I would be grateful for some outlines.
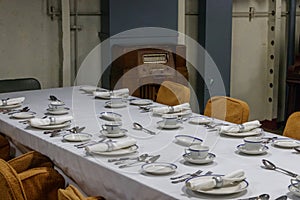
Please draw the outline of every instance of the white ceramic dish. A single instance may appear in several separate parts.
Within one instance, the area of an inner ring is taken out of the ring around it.
[[[129,154],[134,153],[137,151],[138,147],[137,145],[133,145],[133,146],[126,148],[121,149],[113,151],[105,152],[96,152],[94,151],[91,153],[95,154],[109,156],[117,156]]]
[[[233,184],[223,187],[219,188],[215,188],[208,190],[194,190],[191,188],[189,188],[187,184],[186,185],[187,188],[195,192],[199,192],[204,194],[219,195],[226,195],[238,193],[243,191],[247,189],[249,185],[249,183],[245,180],[242,181],[238,183],[234,184]],[[217,175],[208,175],[204,176],[201,176],[192,178],[187,180],[186,183],[188,182],[192,180],[199,179],[210,179]],[[225,200],[225,197],[224,198]]]
[[[48,108],[47,111],[49,114],[58,115],[68,114],[70,109],[66,107],[65,108],[56,110],[54,109],[52,109]]]
[[[23,104],[21,103],[17,104],[7,105],[4,105],[0,106],[0,109],[10,109],[19,107]]]
[[[192,110],[188,109],[186,110],[182,110],[181,112],[167,113],[163,113],[155,112],[152,114],[157,115],[173,114],[171,115],[175,116],[173,115],[178,116],[184,116],[192,114]]]
[[[174,164],[170,163],[159,162],[155,162],[155,163],[146,164],[142,165],[142,169],[144,172],[156,175],[160,175],[167,174],[174,172],[177,168],[178,167]]]
[[[119,113],[109,112],[101,112],[100,114],[100,118],[111,121],[121,121],[121,119],[122,115],[118,114]]]
[[[47,130],[48,129],[58,129],[67,127],[71,125],[71,122],[69,121],[59,124],[51,125],[30,125],[35,128]]]
[[[92,137],[92,135],[85,133],[73,133],[65,135],[63,137],[64,140],[72,142],[81,142],[90,140]]]
[[[100,133],[104,136],[108,137],[109,138],[115,138],[122,137],[126,135],[127,131],[126,129],[120,129],[120,132],[118,133],[109,133],[105,130],[101,130]]]
[[[34,117],[35,115],[35,113],[31,112],[20,112],[12,114],[12,118],[13,117],[17,119],[29,119]]]
[[[66,104],[62,101],[52,101],[49,103],[53,106],[62,106]]]
[[[204,141],[202,139],[188,135],[176,135],[175,138],[177,143],[178,143],[185,146],[189,146],[193,144],[200,144]]]
[[[180,127],[181,127],[182,124],[180,123],[168,125],[167,123],[166,125],[164,121],[161,121],[157,122],[158,127],[164,129],[176,129]]]
[[[153,103],[153,101],[149,99],[134,99],[136,100],[132,100],[130,103],[130,104],[140,106],[149,105]]]
[[[294,186],[293,185],[289,185],[288,188],[290,192],[296,196],[300,197],[300,189],[298,189]],[[295,185],[299,187],[299,185],[297,184]]]
[[[230,136],[239,137],[251,136],[258,135],[263,133],[263,130],[260,128],[255,129],[250,131],[237,133],[234,133],[228,132],[222,133],[222,134]]]
[[[216,157],[215,154],[209,153],[208,152],[208,156],[203,159],[196,159],[191,157],[190,154],[191,153],[187,153],[183,155],[183,158],[187,161],[194,164],[205,164],[213,162],[213,161],[215,158]]]
[[[212,120],[208,118],[199,116],[200,117],[194,117],[189,120],[189,123],[203,125],[208,124],[212,122]]]
[[[122,108],[127,106],[127,102],[125,100],[121,103],[115,104],[110,103],[112,102],[110,101],[105,102],[105,104],[107,107],[114,108]]]
[[[237,149],[241,152],[245,154],[254,155],[258,155],[266,153],[269,148],[267,146],[263,145],[262,146],[260,149],[256,150],[248,150],[245,148],[245,144],[241,144],[237,146]]]
[[[280,140],[275,140],[273,143],[275,146],[283,148],[293,148],[298,147],[300,146],[300,142],[294,140],[284,139],[278,139]]]

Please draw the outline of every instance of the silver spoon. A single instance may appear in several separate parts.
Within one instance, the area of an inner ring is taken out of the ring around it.
[[[271,162],[267,160],[263,159],[262,161],[266,169],[275,170],[281,170],[279,171],[283,172],[288,175],[294,177],[294,178],[298,176],[298,175],[292,172],[278,167],[274,164]]]
[[[118,168],[123,168],[131,166],[134,164],[145,161],[145,159],[150,155],[146,154],[143,154],[137,158],[137,160],[128,164],[118,166],[120,167]]]
[[[136,122],[133,123],[134,128],[138,130],[142,130],[152,135],[156,135],[156,133],[150,130],[145,128],[140,124]]]
[[[252,197],[243,199],[238,199],[241,200],[269,200],[270,196],[269,194],[262,194],[256,197]]]

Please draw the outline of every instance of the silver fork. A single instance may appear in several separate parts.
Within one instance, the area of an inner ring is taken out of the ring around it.
[[[180,177],[181,179],[177,180],[173,181],[170,182],[174,184],[178,183],[183,182],[190,178],[200,175],[203,171],[201,170],[196,171],[195,173],[189,174],[185,174]],[[185,177],[186,178],[182,178],[181,177]],[[175,177],[176,178],[178,179],[178,178],[178,177]],[[174,180],[173,178],[172,180]]]

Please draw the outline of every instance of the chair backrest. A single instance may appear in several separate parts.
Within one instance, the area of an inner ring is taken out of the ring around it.
[[[5,136],[0,133],[0,158],[6,161],[10,159],[10,144],[8,140]]]
[[[285,127],[283,133],[284,136],[292,138],[299,140],[300,140],[300,112],[294,112],[289,116]]]
[[[18,79],[12,79],[0,80],[0,93],[12,92],[30,90],[34,90],[41,89],[41,85],[39,81],[37,79],[33,78],[22,78]]]
[[[178,105],[184,103],[186,103],[190,101],[190,89],[187,87],[181,84],[170,81],[164,81],[161,85],[158,91],[157,95],[156,102],[171,106]]]
[[[22,186],[22,183],[18,175],[14,169],[6,162],[4,160],[0,159],[0,192],[1,200],[27,200],[26,195]]]
[[[204,115],[222,120],[238,124],[241,124],[248,121],[250,109],[247,103],[241,100],[230,97],[222,96],[216,96],[209,99],[205,107],[204,114]]]

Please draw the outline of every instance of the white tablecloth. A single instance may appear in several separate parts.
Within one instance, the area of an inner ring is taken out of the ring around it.
[[[101,111],[112,111],[122,115],[123,128],[128,129],[128,135],[136,139],[139,147],[137,155],[144,153],[162,155],[158,161],[176,164],[178,168],[175,173],[161,176],[157,176],[141,173],[140,166],[120,169],[112,163],[107,163],[108,156],[94,155],[86,155],[85,150],[74,147],[74,143],[62,141],[62,137],[55,137],[51,138],[47,135],[43,134],[43,130],[35,129],[21,123],[5,114],[0,114],[0,131],[23,144],[49,156],[60,167],[76,181],[88,195],[102,195],[109,199],[157,199],[231,199],[244,198],[265,193],[271,194],[271,200],[286,193],[293,198],[289,193],[288,187],[291,177],[278,172],[261,168],[263,159],[267,159],[281,167],[300,173],[299,165],[300,161],[300,155],[289,149],[280,149],[269,144],[268,153],[264,155],[250,156],[239,154],[236,147],[243,142],[243,138],[237,138],[221,136],[216,132],[208,132],[205,127],[184,122],[182,127],[176,130],[162,130],[157,128],[157,122],[162,119],[158,116],[152,116],[150,112],[142,114],[137,106],[130,105],[124,108],[110,108],[104,107],[106,100],[98,99],[79,90],[79,86],[73,88],[62,88],[1,94],[0,98],[10,98],[22,96],[26,97],[23,106],[28,106],[37,113],[39,117],[43,117],[48,107],[50,95],[54,95],[65,102],[67,106],[71,108],[71,114],[74,118],[72,125],[85,126],[84,132],[93,134],[93,139],[99,140],[101,125],[106,122],[98,117]],[[172,184],[169,178],[188,172],[194,172],[200,169],[205,172],[212,171],[217,174],[226,174],[238,169],[244,169],[250,187],[244,192],[232,195],[220,196],[214,196],[197,193],[187,190],[184,183]],[[180,134],[185,134],[199,137],[204,140],[204,144],[209,145],[216,157],[213,163],[204,165],[197,165],[186,163],[182,157],[185,147],[174,143],[174,137]],[[133,129],[132,124],[135,121],[158,133],[157,135],[150,135],[142,131]],[[268,136],[272,134],[264,133]]]

